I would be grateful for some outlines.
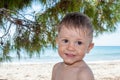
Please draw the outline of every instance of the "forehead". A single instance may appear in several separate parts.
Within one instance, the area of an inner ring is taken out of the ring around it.
[[[62,27],[58,35],[60,37],[66,37],[80,39],[84,39],[88,40],[89,36],[88,38],[87,31],[83,29],[72,28]]]
[[[69,27],[63,25],[58,33],[61,34],[63,33],[64,34],[68,33],[73,34],[73,33],[77,35],[81,35],[80,36],[82,35],[87,36],[89,32],[89,30],[84,28],[81,28]]]

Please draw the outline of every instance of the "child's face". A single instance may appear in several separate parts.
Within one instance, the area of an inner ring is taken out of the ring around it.
[[[57,40],[58,48],[58,52],[59,54],[63,59],[66,64],[72,64],[76,62],[80,61],[84,58],[85,54],[89,52],[92,48],[93,47],[93,43],[91,43],[91,40],[89,36],[88,38],[87,32],[83,31],[85,30],[75,29],[69,29],[65,27],[62,27],[60,32],[59,32]]]

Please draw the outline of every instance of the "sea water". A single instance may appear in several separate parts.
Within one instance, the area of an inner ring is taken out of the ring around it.
[[[88,61],[107,61],[120,60],[120,46],[95,46],[91,52],[87,55],[86,54],[85,60]]]
[[[89,52],[91,53],[86,54],[85,58],[84,59],[84,60],[89,62],[90,61],[109,61],[120,60],[120,46],[96,46]],[[32,58],[28,58],[30,57],[24,52],[25,51],[21,52],[22,56],[19,60],[18,58],[14,56],[12,59],[12,62],[44,62],[42,63],[49,62],[58,62],[62,61],[62,60],[58,54],[57,49],[54,49],[54,50],[51,48],[47,48],[42,52],[40,53],[39,57],[37,56],[33,56]]]

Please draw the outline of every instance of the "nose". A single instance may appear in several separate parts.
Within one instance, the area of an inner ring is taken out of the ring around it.
[[[70,51],[74,51],[75,49],[75,47],[74,43],[69,43],[67,47],[68,50]]]

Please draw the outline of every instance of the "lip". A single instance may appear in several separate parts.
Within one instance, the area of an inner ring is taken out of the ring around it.
[[[65,53],[66,56],[71,58],[75,57],[75,55],[70,53]]]

